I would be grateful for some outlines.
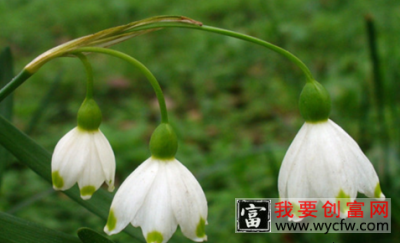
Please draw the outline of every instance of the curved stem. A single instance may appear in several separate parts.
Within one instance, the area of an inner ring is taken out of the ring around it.
[[[92,99],[93,97],[93,71],[91,65],[86,56],[81,53],[75,53],[76,56],[80,59],[84,66],[86,71],[87,77],[87,85],[86,98],[88,99]]]
[[[75,54],[85,52],[91,52],[107,54],[113,56],[120,58],[126,61],[140,69],[140,71],[144,74],[151,84],[156,94],[160,108],[161,115],[161,119],[162,123],[168,123],[168,115],[165,101],[163,93],[159,84],[157,80],[147,67],[140,62],[134,58],[124,53],[115,50],[103,48],[95,47],[83,47],[70,52],[71,54]]]
[[[214,33],[218,34],[232,37],[250,42],[267,48],[282,55],[288,59],[301,69],[306,77],[306,82],[312,82],[314,79],[311,72],[305,64],[297,57],[288,51],[282,48],[261,39],[244,34],[224,29],[211,26],[203,25],[202,26],[196,25],[185,25],[178,23],[173,23],[164,22],[145,26],[142,28],[137,28],[134,30],[143,30],[157,28],[155,27],[162,28],[184,28],[200,30]]]
[[[288,51],[282,48],[272,44],[268,42],[251,36],[240,33],[235,32],[228,30],[223,29],[210,26],[203,26],[199,28],[198,29],[223,35],[229,36],[247,41],[260,45],[278,53],[286,57],[301,69],[305,75],[308,82],[312,81],[313,77],[310,71],[306,65],[298,58],[294,55]]]
[[[179,23],[169,22],[157,22],[152,24],[148,24],[141,26],[135,26],[133,31],[138,31],[165,28],[182,28],[195,29],[215,33],[240,39],[263,46],[284,56],[287,58],[301,69],[306,77],[307,82],[312,82],[314,79],[309,69],[301,60],[291,53],[281,48],[266,41],[244,34],[232,31],[205,25],[201,26],[196,24]],[[33,73],[28,70],[24,69],[0,91],[0,101],[6,97],[33,74]],[[155,79],[147,69],[139,62],[135,59],[128,62],[130,62],[141,69],[149,79],[155,90],[158,85],[154,86],[153,84]],[[121,53],[107,49],[103,49],[103,51],[91,51],[94,52],[100,52],[111,55],[117,56],[126,60],[129,60],[129,56],[125,56]],[[158,91],[156,93],[160,104],[160,108],[163,109],[159,97]],[[68,53],[79,53],[78,48]],[[84,47],[79,49],[91,48],[89,47]],[[157,88],[160,92],[162,89]],[[53,57],[58,57],[62,54]]]

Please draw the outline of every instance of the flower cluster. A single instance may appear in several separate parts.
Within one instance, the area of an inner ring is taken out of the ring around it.
[[[199,242],[207,240],[205,229],[207,222],[207,200],[199,183],[190,171],[175,158],[178,146],[176,135],[168,121],[165,106],[162,110],[163,121],[153,132],[150,142],[151,157],[142,163],[121,185],[112,202],[104,232],[110,235],[118,233],[130,223],[135,227],[141,227],[143,235],[148,243],[165,243],[170,239],[179,225],[183,234],[191,240]],[[336,198],[345,198],[349,201],[354,201],[359,191],[367,196],[382,199],[386,198],[381,191],[379,180],[373,166],[357,144],[342,128],[329,119],[331,105],[329,95],[323,86],[314,80],[309,80],[300,96],[300,110],[305,122],[289,148],[283,160],[278,179],[278,188],[281,199],[287,200],[303,198],[319,199]],[[92,97],[92,83],[90,74],[88,84],[89,90],[86,98],[78,112],[78,126],[66,134],[58,143],[52,156],[52,175],[53,185],[56,190],[67,190],[77,182],[79,186],[82,199],[89,199],[105,181],[111,192],[114,188],[115,160],[110,144],[99,129],[102,117],[100,109]],[[157,90],[160,99],[163,99],[161,91]],[[292,220],[301,220],[295,216]]]
[[[104,229],[107,234],[114,234],[119,232],[130,223],[136,227],[141,227],[147,242],[164,243],[168,241],[179,224],[183,234],[194,241],[200,242],[206,240],[205,227],[207,223],[207,203],[205,195],[200,185],[191,172],[174,157],[177,150],[177,138],[171,126],[163,123],[154,131],[150,143],[151,157],[140,165],[122,184],[114,197],[111,207],[107,224]],[[82,199],[89,199],[105,180],[111,191],[113,187],[115,170],[115,160],[110,144],[98,128],[100,123],[93,120],[97,112],[97,105],[89,108],[86,100],[80,110],[78,117],[78,126],[65,135],[58,143],[53,154],[52,167],[53,187],[58,190],[67,190],[77,182],[80,188]],[[90,113],[87,118],[84,113]]]

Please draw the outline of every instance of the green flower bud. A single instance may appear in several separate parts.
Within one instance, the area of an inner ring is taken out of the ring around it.
[[[326,121],[329,116],[331,106],[331,102],[329,94],[325,88],[321,84],[314,80],[312,82],[308,82],[303,89],[300,95],[299,104],[300,113],[304,119],[308,122],[315,122]]]
[[[102,120],[102,116],[101,111],[94,99],[88,98],[90,99],[85,99],[80,108],[78,112],[77,120],[79,129],[80,128],[89,131],[98,130]]]
[[[153,133],[150,140],[150,149],[152,156],[158,159],[172,159],[174,158],[178,148],[177,137],[170,124],[166,123],[161,123],[156,129]]]

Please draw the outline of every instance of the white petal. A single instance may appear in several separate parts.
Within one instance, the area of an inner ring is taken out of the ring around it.
[[[283,198],[315,198],[315,193],[311,189],[312,178],[309,178],[308,171],[307,167],[310,160],[315,160],[315,155],[313,154],[309,155],[309,151],[312,150],[312,144],[310,143],[308,134],[311,132],[309,126],[308,128],[307,123],[305,127],[307,134],[301,145],[294,162],[292,162],[292,166],[289,169],[287,182],[286,187],[286,195],[283,196]]]
[[[63,180],[63,186],[60,188],[54,188],[57,189],[66,190],[73,186],[76,182],[80,174],[80,172],[84,164],[84,151],[87,146],[88,142],[90,138],[84,132],[80,132],[78,128],[74,128],[63,137],[57,144],[53,153],[52,160],[52,172],[58,172]]]
[[[303,149],[302,146],[307,143],[305,142],[308,131],[308,125],[304,124],[294,139],[289,148],[284,158],[279,172],[278,181],[278,186],[279,194],[281,198],[288,198],[287,191],[289,174],[297,164],[302,162],[298,158],[299,152]]]
[[[170,161],[158,161],[155,163],[159,163],[159,170],[150,189],[149,190],[144,203],[131,223],[135,227],[139,226],[142,228],[142,232],[147,241],[149,242],[149,234],[161,234],[163,243],[168,241],[177,228],[177,222],[173,214],[171,202],[171,196],[169,190],[170,185],[168,184],[166,167],[169,166]]]
[[[379,182],[379,179],[372,164],[362,151],[358,145],[344,130],[332,121],[329,121],[332,127],[340,139],[342,144],[346,149],[346,154],[348,154],[351,161],[349,161],[353,166],[353,170],[355,171],[354,176],[357,188],[358,191],[365,194],[366,196],[371,197],[386,198],[381,192],[380,195],[374,195],[377,186]]]
[[[200,242],[208,239],[204,232],[204,225],[207,219],[207,201],[201,186],[191,172],[183,165],[179,161],[175,160],[170,162],[166,165],[168,173],[168,179],[169,189],[171,196],[173,212],[184,235],[194,241]]]
[[[101,159],[98,154],[96,146],[96,135],[99,132],[88,132],[89,139],[90,139],[87,145],[87,150],[85,154],[84,165],[78,179],[78,184],[81,191],[81,197],[85,200],[90,199],[93,193],[104,183],[105,177],[103,172],[102,165],[100,162]]]
[[[113,199],[110,211],[110,216],[112,212],[114,218],[116,222],[114,227],[110,229],[107,224],[103,230],[109,235],[117,233],[121,231],[127,224],[133,220],[137,213],[140,208],[141,208],[158,172],[159,168],[159,163],[151,158],[142,163],[121,185]]]
[[[354,199],[357,193],[354,183],[354,177],[349,176],[353,171],[351,168],[351,164],[345,151],[343,151],[343,147],[341,142],[328,122],[323,122],[325,123],[312,124],[313,128],[312,132],[310,135],[310,140],[312,144],[312,149],[315,151],[309,151],[309,153],[314,153],[314,160],[310,160],[308,166],[308,177],[313,178],[310,184],[317,198],[337,198],[341,191],[349,195]]]
[[[113,191],[114,189],[115,165],[116,166],[114,154],[110,144],[106,138],[100,130],[99,131],[99,132],[94,135],[94,139],[96,146],[96,151],[100,160],[102,168],[106,183],[109,187],[109,191]]]

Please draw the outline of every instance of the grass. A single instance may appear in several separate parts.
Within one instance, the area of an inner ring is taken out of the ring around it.
[[[204,23],[249,34],[271,42],[291,51],[307,64],[317,80],[327,88],[332,98],[332,119],[343,127],[361,146],[380,174],[383,192],[394,201],[400,191],[399,168],[399,107],[398,88],[400,47],[396,44],[400,33],[395,14],[400,6],[396,1],[294,1],[203,1],[191,3],[184,1],[142,1],[134,4],[130,1],[70,1],[66,4],[60,1],[0,1],[0,47],[11,46],[17,71],[42,52],[68,40],[107,28],[155,15],[176,14],[188,16]],[[277,197],[277,172],[286,150],[303,122],[298,111],[297,100],[305,80],[299,70],[279,55],[241,41],[192,30],[170,29],[156,32],[130,40],[114,47],[133,56],[145,64],[159,80],[166,96],[171,122],[179,136],[179,147],[177,158],[187,166],[201,182],[209,203],[209,226],[205,227],[210,241],[249,242],[282,241],[286,242],[353,241],[373,242],[379,236],[381,242],[394,240],[398,235],[399,221],[392,221],[392,234],[378,236],[366,234],[348,235],[262,235],[234,234],[234,197]],[[153,91],[143,76],[124,62],[97,54],[89,56],[95,71],[95,97],[102,110],[104,118],[101,128],[113,147],[117,161],[117,186],[143,161],[149,156],[148,143],[151,134],[159,122],[159,111]],[[85,73],[78,60],[64,58],[47,64],[15,93],[14,124],[22,130],[27,130],[36,141],[50,151],[64,134],[76,125],[76,113],[85,95]],[[11,211],[17,216],[72,234],[81,226],[88,226],[100,232],[105,223],[82,209],[61,194],[48,192],[50,186],[18,163],[12,163],[4,174],[0,203],[2,211]],[[373,16],[377,34],[378,53],[381,61],[383,96],[376,97],[364,19],[365,14]],[[382,111],[385,124],[384,130],[378,130],[378,115]],[[41,115],[32,126],[32,117],[39,108]],[[112,238],[121,242],[128,239],[122,234]],[[57,87],[51,87],[61,72],[62,77]],[[179,232],[170,242],[182,242]],[[40,105],[47,92],[52,95]]]

